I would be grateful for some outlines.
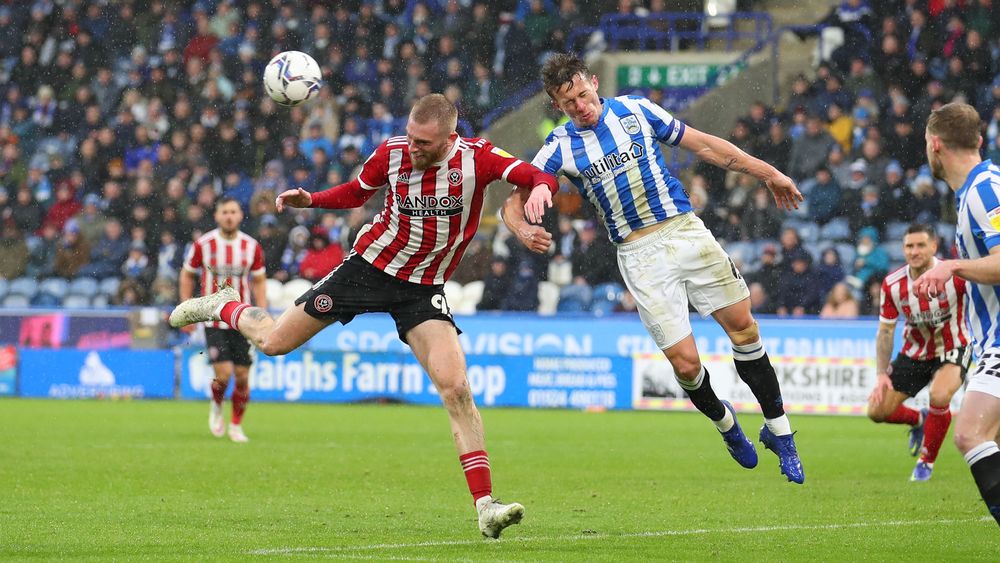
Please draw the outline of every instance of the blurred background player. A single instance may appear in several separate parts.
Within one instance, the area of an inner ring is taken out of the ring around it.
[[[911,481],[928,481],[931,477],[934,464],[951,422],[950,402],[954,394],[961,386],[970,361],[969,339],[964,310],[966,295],[966,281],[953,276],[938,297],[930,299],[920,297],[911,290],[913,281],[937,264],[938,241],[934,227],[915,223],[909,227],[902,241],[907,265],[888,275],[882,283],[881,294],[880,322],[876,340],[877,383],[869,398],[868,415],[873,421],[911,425],[909,444],[911,455],[921,455],[911,475]],[[920,392],[930,382],[930,408],[919,411],[904,405],[904,401]],[[901,316],[904,321],[903,348],[890,365],[896,325]]]
[[[983,161],[980,155],[982,125],[977,111],[967,103],[952,102],[932,111],[926,126],[925,141],[928,163],[934,176],[945,181],[955,192],[958,219],[956,241],[962,259],[941,261],[917,280],[914,289],[922,297],[935,297],[944,292],[951,278],[957,276],[971,282],[965,308],[977,364],[975,372],[970,377],[956,422],[955,441],[966,460],[988,510],[1000,526],[1000,450],[996,444],[1000,427],[1000,286],[1000,169],[990,160]]]
[[[214,293],[222,286],[231,286],[244,301],[253,303],[266,310],[266,275],[261,245],[255,239],[239,230],[244,216],[238,200],[224,197],[217,200],[214,217],[217,228],[206,233],[194,242],[188,252],[179,276],[179,297],[182,302],[193,297],[196,277],[200,278],[200,294],[204,296]],[[250,397],[249,371],[252,361],[249,341],[225,322],[213,320],[205,323],[206,348],[215,375],[212,385],[212,398],[210,405],[209,427],[213,435],[221,438],[226,432],[222,403],[231,377],[235,373],[235,386],[231,397],[232,409],[228,435],[233,442],[248,442],[242,427],[242,420]]]
[[[716,425],[733,458],[747,469],[757,466],[757,452],[738,424],[731,404],[719,400],[710,384],[709,374],[701,362],[689,319],[689,302],[704,316],[712,315],[730,337],[736,370],[757,398],[766,419],[758,438],[779,457],[780,470],[790,481],[802,484],[804,473],[783,404],[780,387],[750,310],[749,289],[732,261],[695,213],[680,181],[668,171],[659,143],[682,147],[709,163],[757,178],[766,185],[781,208],[792,210],[803,198],[791,179],[770,165],[751,156],[729,142],[687,126],[648,99],[629,95],[606,99],[597,96],[598,80],[577,55],[557,54],[546,61],[541,71],[544,88],[557,108],[570,117],[570,122],[553,130],[532,163],[549,173],[563,173],[596,208],[617,248],[618,263],[625,283],[637,302],[640,317],[653,340],[671,364],[678,381],[696,407]],[[516,190],[503,207],[508,227],[533,251],[546,250],[536,246],[544,228],[524,222],[540,223],[545,207],[552,207],[551,194],[535,188],[526,199],[527,189]]]
[[[169,317],[174,327],[212,319],[223,320],[247,336],[267,355],[287,354],[333,322],[348,323],[358,314],[386,311],[393,317],[400,340],[408,344],[432,381],[449,415],[455,445],[478,513],[480,530],[485,537],[497,538],[505,527],[520,522],[524,509],[519,503],[503,504],[493,498],[491,474],[482,421],[470,390],[464,356],[443,286],[458,265],[479,224],[487,185],[500,178],[527,189],[543,186],[551,193],[559,189],[555,178],[480,139],[464,139],[456,133],[458,109],[441,94],[431,94],[417,100],[409,115],[405,136],[389,137],[365,162],[358,178],[313,195],[299,187],[279,194],[275,205],[280,212],[284,207],[341,209],[361,206],[380,189],[389,188],[383,212],[359,232],[349,257],[295,301],[276,321],[265,310],[242,303],[241,296],[228,288],[207,297],[182,302]]]

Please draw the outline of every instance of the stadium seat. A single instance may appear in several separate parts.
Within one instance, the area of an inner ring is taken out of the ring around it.
[[[944,239],[943,241],[945,248],[942,250],[947,250],[951,245],[955,243],[956,230],[957,230],[955,225],[944,223],[940,223],[936,226],[937,234]]]
[[[624,289],[620,284],[614,283],[605,283],[595,287],[592,296],[590,308],[591,313],[597,316],[604,316],[613,313],[615,309],[621,301],[624,293]]]
[[[0,300],[7,295],[10,284],[8,280],[4,278],[0,278]]]
[[[572,280],[572,265],[570,261],[566,260],[559,262],[553,261],[549,262],[547,279],[552,282],[560,286],[568,285]]]
[[[747,265],[751,265],[755,263],[758,255],[756,249],[756,244],[752,242],[734,241],[725,244],[725,251],[733,261]]]
[[[538,288],[539,307],[538,312],[541,315],[555,315],[559,299],[560,287],[552,281],[540,281]]]
[[[110,300],[107,295],[99,294],[92,297],[91,303],[91,307],[98,308],[107,308],[110,304]]]
[[[886,241],[901,241],[904,237],[906,231],[909,227],[909,223],[903,222],[890,222],[886,228]]]
[[[24,278],[18,278],[12,281],[8,289],[8,294],[24,296],[29,300],[37,294],[38,290],[38,284],[35,279],[23,277]]]
[[[68,294],[69,284],[65,279],[59,278],[45,278],[39,285],[39,293],[51,295],[61,301]]]
[[[68,294],[83,296],[91,299],[99,291],[99,283],[97,279],[89,277],[82,277],[74,279],[69,285]]]
[[[465,308],[464,308],[462,303],[463,299],[463,289],[460,283],[453,281],[446,281],[444,287],[445,297],[449,306],[455,313],[466,314]]]
[[[853,267],[853,265],[856,255],[856,249],[853,245],[845,243],[838,243],[834,246],[840,256],[841,262],[844,266],[846,270],[850,271]]]
[[[891,262],[905,262],[905,255],[903,247],[897,240],[892,242],[887,242],[880,245],[888,255]]]
[[[273,279],[267,279],[265,284],[266,292],[266,296],[269,306],[275,306],[282,300],[283,292],[283,285],[279,280]]]
[[[574,284],[561,289],[557,308],[557,312],[566,313],[579,313],[589,311],[592,295],[592,289],[586,285],[578,285]]]
[[[471,308],[471,312],[475,312],[483,296],[485,284],[482,280],[478,280],[467,283],[463,287],[463,302],[467,308]]]
[[[282,301],[284,306],[280,308],[288,308],[296,299],[307,291],[312,287],[313,283],[308,280],[299,278],[290,280],[283,285],[283,297]]]
[[[24,308],[30,306],[30,301],[28,297],[20,294],[9,294],[3,300],[3,306],[6,308]]]
[[[62,302],[62,307],[66,309],[85,309],[90,307],[91,301],[88,297],[80,295],[67,295],[65,299]]]
[[[803,242],[816,242],[820,240],[820,228],[816,223],[809,221],[800,221],[797,226],[797,231],[800,238]]]
[[[820,239],[827,241],[848,241],[853,240],[853,235],[851,231],[849,223],[846,218],[838,217],[821,227],[820,232]]]
[[[50,293],[40,292],[33,297],[30,302],[32,306],[51,308],[61,307],[62,303],[62,298],[51,294]]]
[[[116,278],[104,278],[99,285],[99,292],[107,296],[112,297],[117,294],[120,283],[120,279]]]

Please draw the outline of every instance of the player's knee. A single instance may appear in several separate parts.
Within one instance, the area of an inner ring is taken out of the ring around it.
[[[758,341],[760,337],[759,327],[753,317],[748,315],[747,319],[734,327],[730,327],[729,335],[731,342],[735,345],[743,345],[752,343]]]
[[[930,397],[930,406],[937,408],[944,408],[950,406],[951,394],[946,390],[937,390],[932,388],[929,393]]]
[[[276,339],[271,339],[267,338],[259,342],[257,347],[259,351],[268,356],[275,356],[284,355],[290,352],[294,349],[289,344]]]
[[[472,404],[472,395],[467,381],[464,377],[459,380],[444,382],[440,382],[437,389],[443,403],[449,410],[461,410]]]
[[[676,376],[678,378],[685,381],[692,381],[696,379],[702,368],[700,360],[696,354],[691,356],[683,355],[675,357],[670,360]]]
[[[954,435],[954,441],[957,448],[963,455],[976,446],[988,440],[989,438],[977,435],[975,432],[971,432],[959,425],[956,425]]]
[[[867,411],[867,415],[869,419],[877,423],[885,422],[887,415],[881,407],[869,405]]]

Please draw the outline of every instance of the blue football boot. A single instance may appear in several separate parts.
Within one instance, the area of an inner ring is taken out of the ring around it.
[[[919,423],[908,430],[909,444],[909,451],[911,456],[916,457],[921,451],[924,434],[924,427],[928,413],[927,407],[920,410],[920,419]]]
[[[931,479],[933,468],[933,464],[929,464],[921,460],[916,465],[910,478],[910,482],[917,482],[928,481]]]
[[[734,421],[733,427],[729,430],[721,433],[727,448],[732,458],[745,468],[751,469],[757,466],[758,460],[757,453],[753,444],[748,438],[742,430],[738,422],[735,411],[731,404],[727,401],[722,401],[723,405],[732,414]]]
[[[793,434],[778,436],[772,433],[766,425],[761,428],[759,438],[765,448],[772,451],[778,456],[781,473],[785,475],[789,481],[800,484],[804,483],[804,471],[794,441]]]

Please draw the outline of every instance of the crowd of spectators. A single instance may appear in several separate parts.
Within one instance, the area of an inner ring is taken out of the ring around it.
[[[336,263],[381,202],[342,212],[275,213],[274,196],[291,185],[315,191],[348,179],[374,146],[395,133],[413,98],[438,90],[458,105],[463,122],[477,133],[486,114],[534,79],[544,53],[562,48],[567,30],[596,23],[601,13],[649,10],[648,3],[569,0],[376,0],[336,2],[267,0],[165,1],[42,0],[0,3],[0,278],[119,278],[113,303],[169,305],[176,300],[176,275],[189,242],[213,227],[212,204],[223,194],[241,201],[247,218],[243,228],[262,242],[269,277],[317,279]],[[788,172],[807,196],[807,204],[791,217],[776,210],[765,188],[752,179],[700,163],[681,173],[697,211],[738,262],[750,283],[755,310],[764,313],[846,315],[873,313],[872,289],[889,268],[900,264],[899,226],[915,221],[946,225],[954,222],[949,189],[932,179],[924,166],[922,129],[930,109],[957,98],[976,105],[987,123],[985,157],[1000,157],[1000,65],[997,60],[1000,13],[989,0],[843,1],[821,23],[845,28],[846,41],[810,73],[797,78],[780,107],[754,102],[728,135],[732,143]],[[547,224],[555,239],[551,256],[530,255],[501,227],[479,234],[454,278],[458,283],[485,282],[480,310],[535,310],[541,282],[560,287],[560,310],[602,313],[636,307],[621,284],[611,244],[591,208],[565,184]],[[262,66],[277,52],[291,49],[309,51],[322,66],[325,84],[316,103],[293,109],[280,108],[261,92]],[[538,126],[540,140],[560,119],[554,114]]]

